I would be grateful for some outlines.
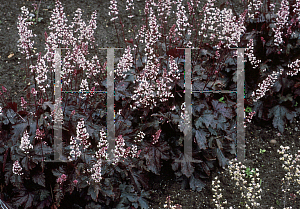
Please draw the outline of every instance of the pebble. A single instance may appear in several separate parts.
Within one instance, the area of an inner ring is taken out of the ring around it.
[[[277,142],[277,141],[273,139],[269,141],[271,142],[269,143],[276,144]]]

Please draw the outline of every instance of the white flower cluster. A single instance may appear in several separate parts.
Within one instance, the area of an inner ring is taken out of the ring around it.
[[[108,14],[109,16],[113,16],[110,21],[113,21],[118,18],[117,14],[118,16],[117,1],[115,0],[111,0],[110,3],[110,7],[109,5],[110,12]]]
[[[158,4],[157,13],[158,11],[158,16],[161,16],[163,18],[162,22],[165,23],[167,23],[167,17],[169,17],[171,13],[170,12],[172,8],[172,3],[174,3],[170,0],[165,0],[163,1],[159,1]],[[163,12],[166,11],[166,13]]]
[[[50,87],[49,83],[48,82],[45,86],[45,83],[49,80],[46,73],[48,72],[48,67],[45,63],[45,60],[40,58],[40,55],[36,66],[32,65],[29,67],[31,70],[31,72],[35,72],[36,77],[36,81],[38,86],[44,93],[46,92],[46,88]]]
[[[274,38],[275,36],[274,44],[277,46],[283,42],[282,37],[282,31],[281,31],[285,25],[286,25],[288,21],[288,17],[290,12],[289,11],[289,2],[286,0],[282,0],[281,3],[281,7],[279,11],[277,13],[276,24],[275,22],[276,28],[272,28],[275,33]]]
[[[14,174],[18,175],[22,175],[25,173],[22,173],[22,168],[18,160],[16,160],[13,165],[13,166],[12,170]]]
[[[300,60],[297,59],[297,60],[293,62],[290,64],[288,64],[288,67],[294,69],[291,71],[289,71],[288,70],[287,75],[293,76],[298,74],[300,70],[299,66],[300,62]]]
[[[100,141],[99,141],[97,146],[99,149],[96,153],[96,155],[95,153],[97,159],[101,159],[102,158],[107,159],[108,157],[108,153],[106,152],[109,145],[107,140],[106,139],[106,134],[103,129],[100,132]]]
[[[101,181],[102,177],[101,171],[102,171],[101,167],[101,163],[102,163],[101,159],[98,159],[96,163],[95,163],[91,169],[88,169],[88,172],[91,172],[92,174],[91,176],[93,180],[97,183],[99,183]]]
[[[212,41],[218,41],[227,42],[226,47],[237,46],[240,41],[240,36],[244,33],[246,29],[244,25],[245,15],[246,17],[246,12],[242,13],[237,22],[237,17],[233,16],[232,9],[223,8],[222,12],[219,8],[214,8],[214,0],[209,0],[207,4],[207,8],[204,9],[203,20],[201,24],[201,30],[199,30],[199,35],[203,35],[204,38],[206,38],[210,35],[209,39]]]
[[[24,153],[28,154],[30,152],[27,150],[32,149],[33,149],[33,146],[30,144],[29,135],[27,132],[27,130],[25,130],[21,139],[21,143],[19,147]]]
[[[145,7],[146,12],[149,12],[149,29],[145,32],[145,26],[143,26],[139,32],[139,37],[145,37],[144,40],[146,44],[144,51],[147,58],[146,65],[142,73],[138,75],[136,81],[133,83],[139,82],[138,87],[134,91],[133,100],[137,100],[132,108],[135,109],[141,105],[146,106],[151,105],[151,109],[156,106],[155,98],[159,95],[155,95],[155,83],[154,83],[157,79],[158,74],[160,65],[158,58],[154,56],[154,46],[157,41],[161,36],[161,34],[158,29],[159,29],[156,18],[153,11],[152,7],[148,8],[149,1]],[[143,41],[141,38],[140,42],[143,43]]]
[[[133,9],[134,11],[134,4],[133,0],[126,0],[126,11],[130,10],[130,13]],[[129,15],[128,18],[133,18],[133,15]]]
[[[127,50],[126,48],[125,52],[121,58],[118,64],[117,63],[117,68],[116,72],[118,76],[122,76],[123,78],[124,80],[126,76],[124,73],[125,72],[131,71],[130,70],[130,69],[133,65],[133,57],[131,53],[131,49],[130,46],[127,46]]]
[[[137,143],[135,142],[140,142],[144,139],[145,133],[141,131],[137,134],[137,137],[135,137],[134,142]],[[139,138],[139,140],[136,139]]]
[[[217,177],[216,175],[215,180],[212,181],[212,186],[213,184],[212,190],[214,194],[213,195],[214,198],[213,201],[217,207],[218,209],[223,208],[225,208],[220,206],[223,204],[227,204],[227,200],[226,200],[222,203],[221,204],[220,200],[222,197],[222,195],[220,185],[220,180],[218,180],[218,175]]]
[[[262,4],[263,6],[263,3],[259,0],[252,0],[254,1],[250,1],[248,5],[248,16],[250,19],[254,19],[254,15],[256,14],[260,14],[260,11],[259,11],[261,7]]]
[[[79,96],[81,99],[85,99],[87,95],[87,93],[83,91],[89,91],[89,89],[87,79],[82,79],[81,86],[80,84]]]
[[[217,31],[216,27],[214,27],[215,23],[216,23],[218,27],[218,23],[222,21],[221,19],[220,21],[220,11],[218,8],[214,8],[214,1],[216,0],[208,0],[207,4],[207,8],[206,8],[202,11],[204,12],[203,17],[203,21],[201,24],[201,28],[198,33],[199,33],[199,36],[203,35],[204,38],[207,38],[209,36],[206,34],[210,34],[210,40],[212,40],[213,41],[216,36],[216,34],[215,34]],[[205,30],[208,33],[204,33]]]
[[[83,118],[82,117],[81,121],[79,121],[76,129],[77,137],[77,138],[82,141],[81,142],[84,147],[84,149],[86,149],[92,144],[87,141],[87,140],[89,137],[89,135],[85,126]]]
[[[114,162],[111,164],[115,165],[122,157],[126,158],[127,154],[128,155],[130,147],[129,146],[126,150],[125,147],[125,143],[123,138],[122,135],[119,135],[116,140],[116,143],[114,151]]]
[[[61,3],[60,1],[56,1],[55,9],[53,11],[51,15],[50,21],[50,25],[48,28],[54,32],[52,33],[50,33],[50,37],[49,38],[51,37],[53,42],[52,48],[53,50],[58,47],[59,44],[68,45],[69,41],[72,40],[73,40],[70,36],[70,32],[69,34],[67,23],[68,21],[65,14],[63,10],[64,8]],[[64,38],[64,40],[61,40],[61,38]]]
[[[268,75],[268,76],[263,82],[258,84],[259,88],[254,92],[252,93],[251,97],[255,96],[257,97],[252,100],[255,102],[259,99],[263,97],[268,90],[269,92],[270,87],[272,87],[277,79],[278,75],[283,73],[283,69],[281,67],[280,72],[278,72],[274,71],[271,75]]]
[[[175,33],[179,35],[179,36],[183,36],[182,31],[183,33],[186,29],[185,28],[190,26],[189,22],[188,24],[188,19],[186,15],[185,7],[182,5],[182,1],[181,0],[177,0],[177,8],[176,17],[177,15],[176,22],[177,28],[175,29]],[[189,30],[188,33],[188,35],[191,35],[191,30]],[[179,33],[176,33],[177,32]]]
[[[28,26],[33,24],[33,22],[27,20],[29,20],[30,19],[29,14],[28,7],[27,9],[24,5],[21,9],[22,14],[18,16],[18,20],[17,27],[19,31],[20,38],[19,40],[18,49],[21,53],[26,55],[26,60],[28,60],[34,56],[32,55],[30,49],[34,48],[33,47],[34,41],[31,41],[30,38],[35,37],[36,37],[36,34],[33,35],[31,30],[28,29]]]
[[[88,172],[92,173],[91,177],[97,183],[101,181],[102,177],[101,171],[102,171],[101,167],[103,158],[106,159],[108,158],[107,150],[108,146],[108,142],[106,139],[106,134],[103,129],[101,130],[100,131],[100,141],[99,141],[97,146],[99,149],[95,154],[97,161],[93,166],[91,169],[87,169]]]
[[[65,57],[64,55],[64,64],[62,68],[62,79],[65,85],[69,85],[72,79],[70,73],[74,73],[75,64],[71,65],[70,63],[77,63],[81,69],[85,69],[89,73],[87,76],[96,76],[100,71],[101,66],[97,58],[93,57],[93,61],[86,60],[84,55],[88,55],[88,41],[95,42],[94,31],[97,28],[96,23],[97,13],[95,10],[92,14],[88,25],[81,19],[82,15],[82,12],[80,8],[76,10],[74,20],[70,26],[67,25],[68,20],[67,19],[60,1],[56,1],[56,4],[51,16],[49,30],[51,30],[50,35],[45,32],[46,46],[46,54],[43,56],[39,55],[38,61],[36,65],[30,65],[31,72],[36,72],[36,80],[39,87],[45,93],[45,89],[50,87],[50,83],[46,72],[54,71],[56,63],[55,60],[55,49],[59,47],[72,49],[74,51],[68,50]],[[26,22],[24,15],[28,16],[28,9],[22,7],[23,16],[20,16],[18,21],[20,39],[22,47],[28,51],[27,55],[33,44],[28,39],[32,37],[32,32],[27,29],[27,25],[33,22]],[[74,31],[78,33],[78,38],[74,38]],[[45,62],[52,63],[50,68]],[[96,81],[93,85],[99,85]],[[98,61],[96,65],[94,60]],[[24,49],[21,53],[25,53]]]
[[[171,72],[170,70],[167,75],[166,69],[164,69],[164,71],[163,75],[160,80],[158,79],[156,80],[158,89],[157,94],[160,99],[161,102],[167,101],[169,97],[174,97],[174,96],[171,92],[167,90],[167,83],[172,83],[173,81],[174,80],[170,78],[171,74],[175,71],[179,72],[178,67],[174,60],[173,59],[172,55],[171,57],[170,66],[174,67],[173,68]],[[180,77],[178,73],[176,78]],[[169,86],[168,89],[171,90],[171,86]]]
[[[300,19],[300,0],[296,0],[296,4],[294,4],[294,8],[295,7],[293,11],[296,15],[297,13],[297,17],[296,20],[299,21]]]
[[[181,132],[184,132],[185,130],[185,124],[187,123],[189,126],[190,122],[188,112],[186,109],[186,104],[184,103],[186,102],[182,103],[181,108],[182,110],[181,115],[182,121],[181,119],[178,125],[179,128]]]
[[[254,46],[253,39],[250,39],[248,44],[247,45],[247,49],[245,50],[245,54],[248,58],[249,62],[250,60],[251,65],[254,65],[253,69],[254,67],[254,69],[258,67],[258,63],[259,65],[261,62],[261,60],[259,60],[255,57],[253,49],[254,49]]]
[[[286,173],[284,179],[283,177],[283,181],[287,181],[286,184],[287,188],[290,184],[290,182],[297,182],[300,186],[300,179],[299,181],[300,173],[300,164],[299,166],[300,158],[300,150],[298,150],[298,154],[295,154],[293,160],[293,156],[285,153],[285,152],[291,148],[288,146],[285,147],[281,145],[281,147],[280,145],[281,150],[277,150],[278,153],[283,155],[284,156],[279,159],[285,162],[283,163],[282,167],[289,173]],[[298,196],[300,193],[300,191],[297,191]],[[286,192],[286,190],[282,190],[284,191],[285,194]]]
[[[154,53],[153,49],[157,39],[161,37],[161,33],[158,32],[158,27],[155,16],[154,17],[152,6],[146,10],[149,11],[150,17],[149,19],[150,31],[145,32],[145,27],[145,26],[142,27],[139,33],[142,38],[144,33],[145,33],[145,40],[146,46],[145,50],[147,58],[147,62],[144,71],[137,77],[137,81],[139,81],[139,85],[134,91],[133,100],[137,100],[134,106],[130,106],[134,109],[142,105],[145,106],[151,105],[151,110],[156,104],[155,98],[159,98],[161,102],[167,101],[168,97],[174,97],[174,95],[170,92],[171,86],[167,87],[167,83],[171,83],[174,82],[174,79],[179,79],[180,77],[178,67],[172,56],[170,57],[170,61],[169,65],[170,71],[167,73],[165,68],[163,74],[161,78],[158,78],[158,72],[160,65],[158,62],[157,58],[153,57]],[[144,40],[140,40],[142,44]],[[159,5],[163,4],[161,1]],[[173,27],[173,28],[175,32],[175,27]],[[185,23],[182,23],[185,26]],[[177,23],[180,25],[181,23]]]
[[[242,197],[246,199],[249,202],[245,204],[245,207],[248,209],[252,208],[255,206],[260,206],[260,203],[257,202],[257,200],[261,200],[261,195],[262,190],[260,187],[259,180],[260,182],[259,174],[259,170],[260,169],[256,168],[254,173],[250,173],[251,182],[248,187],[247,185],[246,187],[247,182],[244,178],[245,176],[245,172],[246,166],[240,163],[242,162],[237,162],[237,159],[234,159],[234,161],[229,161],[229,172],[232,177],[236,182],[236,186],[240,187]]]
[[[91,144],[87,139],[89,138],[89,134],[88,134],[82,117],[81,121],[79,121],[76,128],[76,133],[77,135],[74,139],[72,135],[70,141],[71,147],[70,156],[68,156],[69,161],[71,161],[81,156],[82,151],[81,153],[82,148],[84,150],[88,148]]]

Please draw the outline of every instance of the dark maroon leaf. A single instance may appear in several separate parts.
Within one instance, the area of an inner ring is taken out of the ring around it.
[[[13,175],[12,168],[12,163],[7,163],[6,167],[5,168],[5,176],[4,174],[5,178],[5,184],[8,185],[11,177]]]
[[[271,109],[268,114],[268,118],[272,118],[270,117],[274,116],[273,122],[273,126],[279,130],[282,134],[284,132],[284,128],[287,118],[291,123],[293,119],[293,118],[297,116],[297,113],[294,111],[290,112],[286,107],[278,105],[277,105]]]
[[[161,159],[168,160],[169,158],[169,153],[166,152],[170,149],[167,143],[168,142],[162,142],[164,143],[158,142],[157,144],[148,146],[145,152],[144,156],[146,160],[146,164],[148,169],[157,175],[160,175],[161,163]]]
[[[13,146],[13,144],[16,144],[23,134],[27,126],[27,123],[19,123],[21,124],[17,124],[12,126],[13,128],[13,136],[11,138],[12,144],[8,144],[9,146]]]
[[[212,128],[216,128],[217,122],[217,121],[214,117],[213,112],[210,110],[205,110],[201,116],[202,117],[199,117],[196,121],[195,125],[197,128],[202,127],[200,128],[204,128],[203,124],[205,124],[205,126],[207,129],[210,125]]]
[[[228,123],[226,118],[222,115],[219,115],[217,122],[217,128],[225,131],[229,127],[229,123]]]
[[[44,187],[45,187],[45,174],[42,172],[38,172],[38,173],[32,176],[32,178],[33,182],[38,184]]]
[[[206,149],[207,147],[206,145],[207,141],[206,137],[209,136],[209,133],[205,132],[205,130],[203,129],[199,129],[201,130],[196,130],[196,137],[195,135],[197,143],[200,149]]]
[[[5,107],[5,108],[14,110],[14,112],[17,112],[17,103],[15,102],[8,102],[6,106]]]
[[[40,142],[38,143],[34,146],[34,148],[35,154],[38,155],[42,156],[43,155],[50,154],[54,151],[53,150],[50,146],[48,146],[44,143]]]
[[[235,115],[232,112],[232,111],[229,107],[228,108],[226,103],[223,103],[217,100],[213,100],[212,103],[214,110],[220,113],[225,117],[229,119],[233,119],[231,118]]]
[[[210,170],[208,166],[205,162],[201,162],[201,165],[207,175],[210,176]]]
[[[27,111],[19,111],[18,114],[23,117],[24,117],[29,114],[28,113]]]
[[[200,192],[204,188],[206,184],[199,179],[195,178],[194,175],[191,175],[190,181],[189,182],[190,188],[194,191]]]
[[[13,200],[14,205],[18,207],[22,205],[24,205],[24,209],[30,208],[32,205],[34,197],[34,194],[30,193],[27,193],[29,192],[22,190],[24,191],[20,191],[18,195],[16,196],[18,197],[14,197]]]
[[[166,52],[167,56],[173,56],[174,58],[179,57],[185,56],[184,55],[184,50],[182,49],[171,48]]]
[[[44,200],[39,202],[38,203],[38,207],[37,205],[36,209],[43,209],[50,206],[52,202],[52,199],[50,195]]]
[[[189,178],[192,175],[194,171],[194,166],[192,164],[185,155],[181,153],[181,155],[179,159],[180,160],[183,162],[180,162],[181,168],[181,172],[186,176]]]
[[[52,172],[54,176],[59,177],[63,174],[65,174],[66,173],[64,167],[62,166],[60,166],[59,169],[53,169]]]
[[[147,201],[144,197],[140,196],[137,200],[139,203],[139,207],[140,205],[141,209],[148,209],[149,207],[149,205]],[[143,194],[145,193],[145,192],[141,194],[144,196]]]
[[[148,180],[149,180],[146,175],[143,174],[141,170],[136,171],[132,169],[130,169],[130,176],[132,184],[134,184],[135,187],[137,191],[141,192],[141,186],[142,186],[146,189],[148,189]]]
[[[90,185],[88,189],[88,195],[90,195],[92,199],[96,202],[97,202],[98,194],[99,196],[100,186],[97,184],[93,184],[95,185]]]
[[[55,184],[54,190],[55,194],[55,199],[57,207],[58,206],[60,206],[60,203],[64,196],[64,194],[62,190],[63,189],[61,189],[59,184]]]
[[[228,163],[228,159],[223,155],[222,151],[218,148],[216,148],[216,155],[218,159],[219,163],[219,167],[220,165],[224,170],[225,168],[225,167]]]

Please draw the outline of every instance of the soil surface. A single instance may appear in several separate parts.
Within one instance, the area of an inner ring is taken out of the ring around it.
[[[245,127],[246,143],[246,153],[244,165],[250,168],[259,168],[259,176],[262,180],[261,185],[262,190],[260,203],[262,208],[266,208],[270,209],[270,207],[281,209],[283,208],[284,194],[282,191],[282,184],[281,180],[284,176],[286,172],[282,167],[283,162],[278,159],[283,156],[276,151],[282,146],[290,146],[290,151],[293,155],[297,153],[300,145],[300,121],[298,117],[298,121],[295,121],[289,125],[281,136],[278,136],[278,130],[274,129],[270,124],[260,124],[257,122],[253,121]],[[160,180],[153,184],[153,199],[151,208],[156,209],[162,208],[169,194],[174,205],[179,203],[184,209],[203,208],[216,208],[213,202],[212,181],[217,175],[220,182],[220,186],[223,196],[222,201],[227,200],[227,204],[222,207],[245,208],[242,203],[246,202],[241,197],[241,193],[234,180],[229,177],[229,171],[221,168],[217,168],[206,182],[207,186],[200,192],[196,192],[181,189],[181,184],[175,181],[176,177],[168,176],[168,169],[172,168],[169,163],[169,166],[165,166],[161,177],[156,177]],[[290,194],[296,194],[296,191],[299,191],[299,185],[295,184],[295,186],[291,185],[290,190],[287,194],[286,199],[286,207],[290,206],[293,208],[300,208],[300,200],[299,196],[292,200]],[[266,151],[260,154],[260,150]]]
[[[246,167],[258,168],[260,173],[262,194],[261,208],[283,208],[283,194],[281,186],[281,180],[284,176],[285,172],[279,159],[282,155],[276,152],[280,145],[290,146],[292,154],[296,153],[299,146],[300,128],[299,119],[288,125],[284,133],[280,136],[277,135],[278,131],[270,124],[264,124],[259,121],[254,121],[249,124],[246,129],[246,158],[247,162],[244,163]],[[33,81],[25,80],[24,60],[17,48],[17,42],[19,38],[17,26],[18,16],[21,12],[20,8],[25,5],[29,10],[33,10],[33,3],[39,4],[41,1],[33,1],[12,0],[0,2],[0,86],[5,86],[8,90],[10,94],[10,98],[20,106],[20,98],[26,96],[26,90],[24,90],[28,83]],[[220,186],[223,190],[223,200],[227,200],[228,204],[224,207],[244,208],[239,189],[235,185],[235,181],[230,180],[228,172],[222,169],[218,169],[212,172],[212,176],[206,182],[207,186],[200,192],[195,192],[188,190],[182,190],[180,182],[176,182],[175,176],[170,176],[171,170],[170,162],[165,162],[163,167],[161,176],[152,175],[152,193],[151,208],[162,208],[168,195],[174,204],[180,204],[184,209],[193,208],[216,208],[212,202],[213,196],[211,182],[216,175],[220,178]],[[97,27],[95,35],[96,40],[95,44],[102,48],[109,47],[125,47],[125,43],[118,44],[116,33],[113,23],[109,21],[108,11],[109,1],[85,0],[70,0],[66,1],[62,0],[64,10],[70,23],[77,8],[81,8],[83,13],[83,19],[85,22],[89,21],[92,13],[96,8],[97,12]],[[49,19],[51,15],[50,11],[54,8],[54,1],[42,0],[40,6],[38,16],[44,19],[33,27],[33,33],[37,35],[34,46],[36,51],[44,53],[45,45],[44,32],[48,31]],[[135,16],[132,23],[126,18],[125,5],[126,1],[122,0],[122,4],[117,4],[120,10],[120,14],[126,31],[136,25],[139,30],[142,23],[142,17],[138,10],[143,12],[145,1],[135,1]],[[294,208],[300,208],[300,199],[297,195],[294,200],[289,200],[290,194],[300,190],[299,188],[291,186],[287,198],[287,202],[286,206],[291,206]],[[129,41],[133,34],[125,32],[125,36]],[[119,23],[117,27],[120,39],[121,37],[121,27]],[[266,151],[260,154],[260,150]],[[236,9],[240,6],[235,5]],[[33,61],[36,61],[36,56]]]

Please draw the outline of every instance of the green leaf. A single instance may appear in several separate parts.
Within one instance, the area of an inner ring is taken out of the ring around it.
[[[252,112],[252,108],[248,107],[245,109],[245,112],[249,113]]]
[[[225,103],[226,102],[222,100],[224,100],[224,97],[222,97],[218,100],[221,102]]]

